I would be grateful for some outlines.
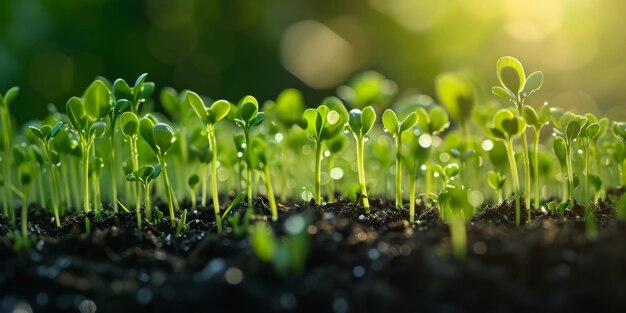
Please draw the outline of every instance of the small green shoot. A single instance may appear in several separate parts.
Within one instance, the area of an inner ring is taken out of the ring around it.
[[[388,109],[383,113],[382,120],[385,129],[395,138],[396,154],[396,194],[395,203],[397,208],[402,208],[402,165],[402,133],[403,133],[411,129],[417,123],[418,117],[415,112],[410,113],[401,123],[393,110]]]

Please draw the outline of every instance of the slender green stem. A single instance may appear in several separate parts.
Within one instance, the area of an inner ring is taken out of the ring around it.
[[[425,163],[426,169],[426,192],[428,193],[432,193],[433,191],[433,177],[432,168],[429,160],[428,159]]]
[[[509,160],[512,177],[512,181],[514,189],[515,195],[515,199],[516,211],[515,213],[516,225],[519,226],[521,221],[520,188],[517,165],[516,163],[511,141],[506,141],[505,143],[507,154]]]
[[[131,136],[130,141],[130,149],[133,168],[133,172],[137,172],[139,168],[138,154],[137,141],[137,136]],[[141,189],[139,180],[135,184],[135,208],[137,216],[138,226],[139,230],[141,226],[141,215],[140,208],[141,204],[140,199],[140,189]],[[148,215],[148,208],[149,204],[145,202],[146,208],[146,217],[148,221],[152,221],[151,215]]]
[[[145,200],[144,198],[145,204],[145,214],[148,220],[148,221],[152,222],[152,209],[150,195],[150,184],[145,182],[144,187],[144,194]]]
[[[89,199],[89,162],[90,148],[90,144],[86,142],[83,142],[83,154],[82,152],[83,158],[83,196],[84,194],[83,203],[83,212],[86,213],[90,212]]]
[[[414,160],[414,165],[413,170],[411,173],[410,186],[409,193],[410,205],[409,203],[410,219],[410,224],[413,224],[415,221],[415,208],[416,188],[417,172],[419,168],[418,162]]]
[[[56,226],[60,227],[59,205],[58,192],[56,173],[56,168],[53,163],[50,151],[49,142],[44,142],[44,152],[48,161],[51,178],[52,203]]]
[[[327,191],[328,195],[328,200],[330,201],[334,200],[335,187],[335,183],[333,178],[329,176],[332,172],[334,165],[334,154],[330,154],[327,161],[329,177],[328,187]]]
[[[201,206],[204,207],[206,206],[207,192],[208,169],[206,163],[201,163],[200,167],[201,175]]]
[[[590,140],[587,136],[585,139],[585,179],[584,183],[585,203],[585,218],[586,234],[589,239],[595,239],[597,236],[597,229],[596,225],[595,216],[592,209],[592,200],[589,193],[589,188],[590,162],[590,151],[591,147]]]
[[[315,166],[315,201],[319,206],[322,202],[321,191],[321,172],[322,150],[322,142],[318,141],[316,143]]]
[[[117,193],[117,175],[116,164],[115,141],[115,135],[114,137],[115,129],[115,124],[112,120],[111,125],[111,133],[109,138],[110,150],[110,156],[109,163],[111,175],[111,188],[112,201],[115,214],[118,212]]]
[[[24,197],[22,202],[21,219],[21,226],[22,236],[26,241],[26,239],[28,235],[28,209],[29,195],[29,191],[30,187],[24,186]]]
[[[456,216],[449,219],[449,223],[451,240],[453,248],[453,253],[456,259],[461,260],[465,259],[466,255],[467,246],[467,242],[466,227],[464,218]]]
[[[527,141],[526,132],[525,131],[521,134],[523,153],[523,158],[525,182],[525,205],[527,213],[527,220],[530,221],[531,215],[531,203],[530,199],[531,187],[531,173],[529,157],[528,145]]]
[[[571,143],[570,141],[566,141],[566,162],[568,174],[569,189],[568,193],[569,195],[570,205],[573,205],[575,200],[574,197],[574,178],[572,162],[572,158]]]
[[[212,153],[211,168],[211,184],[214,210],[218,232],[221,233],[222,231],[222,227],[220,217],[220,208],[218,191],[217,186],[217,146],[214,125],[208,124],[208,130],[209,142]],[[251,172],[251,169],[248,162],[248,193],[249,198],[248,202],[251,208],[252,204]],[[249,142],[246,136],[246,154],[248,154],[248,146]],[[249,162],[249,158],[247,156],[246,161]]]
[[[271,181],[269,166],[265,163],[264,170],[264,178],[267,195],[269,201],[269,205],[271,210],[272,218],[273,221],[276,221],[278,218],[277,208],[274,194],[272,186]]]
[[[164,155],[162,155],[158,157],[158,158],[162,168],[167,197],[168,199],[168,207],[169,209],[170,217],[172,228],[176,227],[175,216],[174,212],[173,199],[170,183],[169,178],[167,172],[166,164],[164,159]]]
[[[12,139],[10,118],[8,106],[4,106],[1,111],[2,113],[3,137],[4,147],[4,157],[2,161],[4,169],[4,184],[5,200],[3,204],[3,208],[5,216],[9,216],[11,220],[11,226],[16,226],[15,214],[13,207],[13,197],[11,189],[12,181],[11,156],[11,141]]]
[[[287,153],[287,146],[284,142],[281,146],[281,162],[280,169],[281,173],[280,181],[281,179],[280,195],[280,199],[283,203],[287,200],[288,190],[287,192],[288,186],[288,178]]]
[[[534,173],[534,191],[535,197],[534,202],[535,208],[537,211],[540,207],[540,197],[541,199],[539,184],[539,144],[540,134],[541,128],[535,130],[534,135],[533,147]]]
[[[366,213],[370,213],[370,209],[369,202],[366,187],[366,183],[364,167],[364,140],[363,136],[356,136],[357,150],[357,160],[359,181],[361,186],[362,199],[364,208]]]
[[[63,166],[61,170],[62,177],[61,178],[62,181],[60,185],[64,187],[63,188],[65,193],[65,207],[62,212],[62,215],[65,215],[72,205],[72,199],[71,194],[70,183],[68,173],[68,169],[71,165],[69,163],[69,157],[68,157],[65,162],[66,166]]]
[[[244,129],[244,137],[246,146],[245,153],[246,171],[247,187],[248,207],[251,208],[253,207],[252,184],[252,169],[249,150],[249,146],[250,142],[249,137],[249,129]]]
[[[46,198],[44,193],[43,180],[43,176],[42,165],[41,163],[37,163],[37,173],[36,177],[37,189],[39,197],[39,203],[44,204],[46,203]]]
[[[401,148],[402,150],[401,134],[399,134],[395,136],[396,138],[396,187],[396,195],[395,204],[397,208],[403,208],[402,199],[402,165]]]

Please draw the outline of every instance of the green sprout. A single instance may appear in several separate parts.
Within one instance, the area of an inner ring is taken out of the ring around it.
[[[322,203],[321,186],[321,163],[323,155],[323,145],[325,141],[331,140],[341,134],[347,121],[345,110],[342,101],[334,97],[330,97],[325,99],[321,105],[315,109],[308,109],[304,111],[300,127],[305,130],[307,134],[307,138],[315,143],[315,201],[318,205]]]
[[[11,220],[11,225],[15,227],[15,218],[12,206],[13,205],[12,201],[13,197],[11,188],[13,183],[11,165],[11,152],[12,140],[11,115],[10,117],[9,107],[17,97],[19,91],[19,87],[13,87],[6,91],[4,95],[0,94],[0,118],[1,120],[3,137],[2,137],[4,152],[2,163],[3,163],[4,188],[3,207],[3,212],[5,216],[9,216]]]
[[[540,185],[539,182],[539,143],[541,130],[550,120],[550,107],[545,102],[538,114],[531,106],[523,106],[523,117],[527,125],[532,127],[534,131],[533,150],[534,192],[535,197],[534,202],[535,209],[540,208],[540,200],[541,196],[539,190]],[[528,194],[531,191],[527,190]],[[531,201],[527,201],[528,204]]]
[[[51,140],[58,135],[64,122],[59,121],[52,126],[46,125],[39,128],[32,126],[29,127],[31,133],[37,137],[43,144],[44,150],[49,166],[52,181],[51,185],[52,191],[52,203],[56,226],[60,228],[59,204],[57,182],[56,162],[53,161],[53,156],[50,144]]]
[[[527,117],[528,112],[524,103],[528,96],[540,89],[543,83],[543,73],[540,71],[536,71],[526,76],[522,65],[520,61],[510,56],[500,58],[497,62],[496,69],[498,78],[502,87],[498,86],[491,87],[493,94],[513,102],[518,111],[520,116]],[[531,178],[530,159],[528,149],[527,138],[525,132],[521,134],[525,180],[525,190],[528,195],[531,191]],[[531,202],[529,196],[525,202],[527,211],[530,212],[531,206]],[[539,132],[536,127],[535,133]],[[538,114],[534,114],[533,119]],[[542,116],[537,119],[545,118]],[[534,195],[538,198],[538,194]]]
[[[346,144],[346,138],[343,136],[336,136],[326,142],[327,152],[328,152],[327,163],[327,167],[330,174],[331,172],[330,179],[328,185],[328,201],[334,200],[334,194],[336,190],[335,184],[334,182],[335,178],[333,178],[332,172],[334,168],[334,161],[336,156],[342,151]]]
[[[587,125],[588,119],[585,117],[568,112],[566,112],[558,118],[553,118],[554,129],[554,133],[561,139],[563,143],[561,146],[565,149],[557,148],[559,152],[563,150],[567,173],[570,208],[574,205],[575,200],[574,189],[575,188],[574,181],[575,176],[574,175],[572,161],[572,146],[574,142],[581,134]]]
[[[523,134],[526,127],[525,121],[509,110],[505,109],[500,109],[495,115],[492,122],[492,125],[486,129],[490,136],[505,143],[507,154],[509,161],[515,195],[516,215],[516,225],[519,226],[521,218],[520,197],[520,187],[516,161],[515,158],[513,148],[513,140],[514,138]],[[530,220],[530,210],[528,210],[528,220]]]
[[[488,174],[487,178],[487,182],[490,188],[492,188],[496,193],[498,198],[498,202],[502,202],[503,200],[503,188],[506,181],[506,176],[498,172],[493,171],[489,171]]]
[[[121,133],[129,140],[132,168],[133,173],[139,171],[139,158],[137,144],[140,124],[139,119],[135,113],[131,112],[123,112],[119,118],[120,122]],[[135,185],[135,208],[138,220],[140,224],[140,200],[139,191],[140,193],[139,180]],[[146,206],[146,217],[148,221],[152,221],[152,216],[148,213],[150,209]]]
[[[23,162],[19,165],[18,172],[18,177],[23,190],[23,196],[21,214],[21,230],[23,239],[28,237],[28,212],[29,192],[33,182],[35,178],[35,173],[36,171],[32,163],[27,162]]]
[[[169,125],[162,123],[155,123],[155,119],[151,115],[147,115],[140,120],[140,127],[139,131],[141,136],[148,144],[155,154],[163,172],[164,181],[168,203],[168,207],[169,211],[172,228],[176,227],[176,224],[174,212],[174,201],[166,166],[165,160],[166,152],[177,139],[173,130]]]
[[[418,117],[415,112],[410,113],[401,123],[393,110],[388,109],[383,112],[382,121],[385,128],[395,138],[396,154],[396,191],[395,204],[397,208],[402,208],[402,156],[402,134],[411,128],[417,123]]]
[[[357,164],[359,180],[361,190],[363,205],[366,213],[370,212],[368,197],[366,187],[366,183],[364,165],[364,145],[366,137],[373,127],[376,118],[376,114],[374,110],[370,105],[362,110],[358,109],[352,109],[349,113],[349,117],[347,129],[352,132],[356,141],[357,149]]]
[[[444,109],[439,106],[432,106],[427,112],[427,109],[421,107],[416,110],[418,130],[413,141],[414,151],[413,153],[419,157],[415,159],[414,170],[414,174],[417,170],[420,164],[418,162],[422,161],[426,168],[426,193],[432,193],[432,170],[430,165],[430,161],[433,139],[432,138],[447,128],[449,124],[448,115]]]
[[[203,122],[206,128],[209,144],[209,148],[211,152],[211,180],[213,203],[218,232],[221,232],[221,224],[219,212],[220,212],[219,198],[217,186],[217,143],[215,131],[215,124],[227,116],[231,107],[229,102],[225,100],[221,100],[215,101],[208,109],[205,105],[201,97],[196,94],[196,93],[189,91],[186,97],[188,102]],[[202,205],[205,206],[205,197],[202,197]],[[255,99],[253,103],[257,103]],[[243,132],[246,132],[245,127]]]
[[[243,129],[244,135],[244,143],[246,147],[244,152],[247,169],[247,187],[248,205],[251,209],[253,205],[252,188],[252,171],[251,156],[249,151],[250,137],[252,128],[261,125],[265,118],[264,112],[258,112],[259,108],[257,100],[252,96],[246,96],[241,100],[235,120],[236,124]]]
[[[444,190],[437,195],[430,195],[438,203],[441,211],[445,212],[445,222],[450,226],[450,234],[453,254],[456,259],[461,260],[465,259],[467,252],[467,240],[466,221],[470,221],[473,215],[474,209],[469,200],[469,193],[467,189],[462,186],[456,185],[448,185]]]
[[[271,148],[264,139],[255,136],[250,143],[250,147],[251,163],[253,167],[263,173],[264,182],[273,221],[277,221],[278,217],[277,208],[270,175],[270,166],[269,164],[272,157]]]
[[[70,98],[66,105],[67,114],[69,119],[72,130],[79,136],[83,161],[83,211],[86,213],[90,212],[89,197],[89,169],[91,148],[96,137],[102,137],[106,130],[106,123],[99,120],[108,115],[111,109],[111,94],[108,88],[102,81],[96,80],[87,88],[82,98],[74,97]],[[90,233],[90,223],[87,216],[85,221],[87,233]]]
[[[612,128],[613,134],[625,145],[622,147],[626,147],[626,123],[622,122],[614,122]],[[621,185],[626,186],[626,158],[622,160],[619,165],[621,169],[622,177],[623,181]]]
[[[145,165],[138,169],[139,170],[134,171],[126,176],[126,181],[141,183],[144,191],[146,216],[148,221],[152,221],[152,209],[150,197],[150,184],[153,180],[157,179],[161,172],[161,163],[154,166],[150,165]],[[139,209],[136,210],[137,222],[137,226],[139,231],[141,231],[142,218]]]
[[[189,188],[190,195],[192,207],[195,210],[197,207],[196,203],[197,201],[197,191],[198,183],[200,182],[200,178],[195,174],[194,174],[189,177],[187,184]]]

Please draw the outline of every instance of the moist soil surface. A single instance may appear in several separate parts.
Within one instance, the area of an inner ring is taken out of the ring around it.
[[[6,218],[0,219],[0,312],[11,312],[17,307],[29,307],[34,312],[126,312],[269,312],[534,312],[626,312],[626,224],[615,218],[613,203],[622,190],[615,190],[593,208],[598,224],[598,236],[592,240],[586,236],[583,209],[578,205],[562,214],[533,210],[532,220],[519,227],[515,226],[514,204],[510,201],[482,208],[467,226],[468,240],[467,258],[461,262],[451,255],[449,227],[440,221],[437,207],[427,207],[418,200],[415,224],[410,226],[408,209],[395,209],[392,200],[370,199],[372,210],[368,216],[353,202],[341,198],[321,206],[308,202],[287,202],[280,204],[279,220],[271,223],[276,235],[284,234],[284,222],[295,214],[304,214],[311,223],[307,230],[310,235],[310,250],[305,269],[299,273],[278,274],[273,265],[259,260],[253,252],[248,236],[236,236],[227,220],[224,235],[217,234],[211,206],[188,211],[188,231],[177,238],[167,217],[152,225],[144,218],[142,233],[137,233],[135,212],[112,214],[99,220],[90,214],[92,235],[85,235],[85,214],[76,214],[65,217],[60,228],[55,227],[50,212],[36,205],[29,207],[30,230],[37,238],[31,251],[14,252],[7,232],[11,229]],[[251,219],[267,219],[266,199],[256,198],[255,207],[260,208]],[[247,204],[243,203],[234,207],[228,215],[241,214],[247,210]],[[157,202],[162,211],[166,213],[166,205]]]

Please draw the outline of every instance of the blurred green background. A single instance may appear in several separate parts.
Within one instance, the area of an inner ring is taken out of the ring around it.
[[[544,89],[533,99],[539,104],[545,100],[578,113],[590,112],[626,121],[626,62],[624,56],[626,45],[626,2],[618,0],[360,0],[136,0],[5,0],[0,2],[0,90],[16,84],[23,89],[13,112],[20,121],[45,115],[48,102],[63,106],[70,96],[79,95],[94,77],[101,75],[112,80],[120,76],[130,82],[142,72],[147,72],[158,87],[188,88],[215,98],[223,98],[235,101],[247,93],[262,100],[275,98],[279,91],[288,87],[301,88],[309,105],[316,105],[321,98],[336,93],[336,88],[358,72],[373,69],[396,81],[401,95],[419,92],[433,95],[433,80],[442,71],[464,70],[476,76],[484,101],[491,99],[488,87],[496,84],[495,65],[498,56],[511,55],[520,59],[528,71],[543,70],[545,75]]]

